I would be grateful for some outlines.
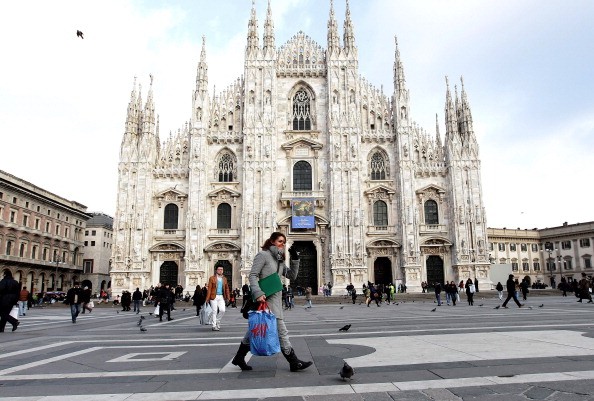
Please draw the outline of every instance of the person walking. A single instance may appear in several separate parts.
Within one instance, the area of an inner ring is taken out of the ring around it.
[[[311,361],[301,361],[296,355],[289,338],[288,331],[285,325],[280,291],[273,294],[266,295],[259,285],[258,281],[276,273],[286,276],[289,280],[296,280],[299,268],[299,256],[294,248],[289,249],[290,259],[290,267],[285,264],[285,250],[286,238],[284,234],[279,232],[273,232],[263,245],[261,250],[255,257],[249,275],[250,286],[254,299],[258,302],[266,302],[270,310],[276,316],[279,340],[282,354],[289,363],[291,372],[299,371],[307,368],[312,365]],[[250,330],[248,329],[240,344],[238,351],[233,359],[232,364],[239,367],[243,370],[253,370],[245,361],[245,357],[250,349]]]
[[[508,301],[513,298],[514,302],[519,306],[517,307],[521,307],[524,305],[519,302],[519,301],[516,294],[516,284],[514,280],[514,275],[510,274],[506,283],[506,289],[508,294],[506,299],[502,305],[503,308],[508,308],[507,305]]]
[[[91,314],[92,310],[92,309],[89,305],[91,301],[91,290],[87,287],[89,286],[85,286],[82,291],[81,293],[82,301],[82,314],[84,314],[87,309]]]
[[[352,301],[352,304],[356,304],[357,292],[356,288],[353,287],[350,293]]]
[[[588,299],[590,301],[587,303],[593,303],[592,297],[590,293],[590,281],[589,281],[585,272],[581,272],[582,278],[579,282],[578,285],[578,290],[579,300],[576,302],[582,303],[583,298],[584,299]]]
[[[139,290],[138,286],[135,291],[132,295],[132,299],[134,307],[133,311],[137,314],[141,313],[140,312],[140,304],[143,298],[143,293]]]
[[[167,320],[169,321],[173,320],[171,317],[171,301],[173,297],[173,293],[171,292],[169,284],[166,284],[159,287],[156,292],[156,301],[159,308],[159,321],[162,321],[163,314],[167,312]]]
[[[312,308],[312,288],[308,286],[305,290],[305,294],[306,304],[305,308]]]
[[[73,287],[68,290],[66,297],[66,304],[70,305],[71,313],[72,323],[76,323],[76,319],[80,312],[80,305],[82,302],[82,290],[79,282],[75,282]]]
[[[209,302],[212,309],[211,320],[213,331],[219,331],[222,318],[224,316],[226,309],[226,301],[230,299],[230,292],[226,277],[223,274],[224,269],[222,265],[217,263],[215,266],[215,274],[209,278],[207,289],[207,293],[206,300]]]
[[[525,277],[520,284],[520,287],[523,299],[525,302],[527,299],[527,295],[529,292],[529,284],[527,279]]]
[[[440,283],[438,282],[437,281],[434,285],[434,289],[435,293],[436,301],[439,307],[442,303],[441,300],[441,296],[442,288]]]
[[[502,282],[498,282],[496,286],[496,291],[497,289],[498,293],[499,300],[502,300],[503,298],[503,287],[501,283]]]
[[[473,306],[473,299],[475,291],[475,285],[472,280],[472,279],[469,278],[466,283],[465,288],[466,286],[466,290],[467,298],[469,306]]]
[[[27,310],[27,306],[29,298],[29,292],[26,287],[23,287],[19,294],[19,300],[18,304],[19,310],[19,316],[24,316],[26,315],[25,311]]]
[[[17,319],[10,315],[11,310],[18,303],[19,295],[19,283],[13,279],[12,273],[8,270],[5,270],[3,279],[0,282],[0,332],[4,332],[5,326],[8,321],[12,324],[12,331],[15,331],[20,323]]]
[[[198,284],[191,299],[193,300],[193,304],[196,308],[196,316],[199,316],[200,312],[201,309],[205,301],[203,294],[202,288]]]

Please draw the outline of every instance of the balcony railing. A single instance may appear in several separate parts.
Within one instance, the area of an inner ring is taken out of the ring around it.
[[[380,235],[395,234],[396,231],[394,226],[369,226],[367,232],[368,230],[368,235]]]
[[[426,233],[446,233],[447,231],[446,225],[440,224],[421,224],[420,226],[420,230],[421,234]]]
[[[235,229],[227,228],[218,228],[216,229],[210,229],[209,232],[209,238],[238,238],[239,236],[239,230]]]

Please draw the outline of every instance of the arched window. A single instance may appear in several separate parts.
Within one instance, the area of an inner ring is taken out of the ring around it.
[[[387,204],[383,201],[376,201],[373,205],[373,216],[374,226],[388,226],[388,219]]]
[[[19,256],[22,257],[24,257],[25,251],[25,244],[20,244]]]
[[[293,130],[311,130],[310,100],[309,96],[305,90],[301,89],[295,95],[293,99]]]
[[[164,230],[173,229],[178,229],[178,206],[174,204],[169,204],[165,206],[164,213]]]
[[[219,157],[219,161],[217,165],[217,174],[219,178],[219,182],[233,182],[233,173],[235,165],[233,158],[229,153],[224,153]]]
[[[386,161],[383,156],[380,152],[375,152],[371,158],[370,164],[371,180],[386,180]]]
[[[425,202],[424,207],[425,220],[425,224],[439,224],[437,203],[433,200],[429,200]]]
[[[218,206],[217,211],[217,229],[231,229],[231,207],[228,203],[223,203]]]
[[[293,170],[293,191],[312,191],[312,170],[311,166],[308,162],[304,161],[299,161],[294,165]]]
[[[12,241],[7,241],[6,248],[6,255],[9,256],[11,255],[12,247],[12,243],[13,245]]]

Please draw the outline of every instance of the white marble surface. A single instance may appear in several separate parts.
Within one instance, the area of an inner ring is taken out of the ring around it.
[[[594,355],[594,338],[583,336],[581,332],[565,330],[546,330],[544,331],[531,331],[476,333],[444,334],[434,335],[356,338],[348,339],[328,339],[329,344],[361,345],[375,348],[375,352],[369,355],[345,359],[352,367],[367,367],[448,362],[499,359],[530,358],[560,356]]]

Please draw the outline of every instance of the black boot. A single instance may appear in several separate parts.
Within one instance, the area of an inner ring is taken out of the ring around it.
[[[252,370],[252,367],[246,364],[245,357],[250,350],[250,346],[246,344],[240,343],[240,346],[235,356],[232,361],[232,364],[241,368],[242,371],[247,370]]]
[[[282,351],[284,358],[289,362],[290,366],[290,372],[294,372],[305,369],[312,365],[313,362],[310,361],[306,362],[299,360],[295,354],[294,350],[292,348],[290,352],[288,355],[283,352]]]

